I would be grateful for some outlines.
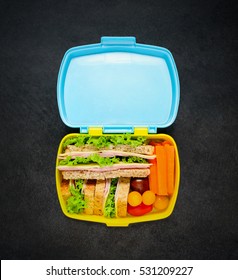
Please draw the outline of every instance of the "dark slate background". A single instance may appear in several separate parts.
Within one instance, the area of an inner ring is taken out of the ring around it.
[[[94,0],[88,1],[16,1],[0,0],[0,118],[1,122],[0,161],[1,182],[0,209],[1,224],[0,253],[1,259],[238,259],[238,171],[237,142],[238,138],[237,111],[238,107],[237,60],[237,34],[236,29],[237,3],[226,1],[98,1]],[[61,211],[56,194],[55,181],[55,161],[58,145],[64,135],[77,130],[65,127],[59,116],[56,97],[56,86],[59,67],[65,51],[74,46],[99,42],[101,35],[124,36],[137,36],[137,42],[161,46],[170,49],[176,62],[181,82],[181,100],[178,116],[175,123],[169,128],[160,131],[173,135],[178,145],[181,162],[181,179],[179,195],[175,209],[171,217],[165,220],[132,225],[127,228],[109,228],[102,224],[76,221],[66,218]]]

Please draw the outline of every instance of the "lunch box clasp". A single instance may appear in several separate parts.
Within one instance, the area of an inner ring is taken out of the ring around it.
[[[101,44],[103,47],[106,46],[111,46],[115,45],[116,46],[120,45],[135,46],[136,42],[136,38],[132,36],[122,37],[116,37],[104,36],[102,37],[101,38]]]

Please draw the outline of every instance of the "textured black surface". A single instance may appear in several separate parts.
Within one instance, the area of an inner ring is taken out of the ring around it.
[[[54,1],[0,1],[0,118],[1,122],[0,153],[0,169],[1,179],[0,210],[1,226],[0,253],[1,259],[238,259],[238,178],[237,111],[238,107],[237,82],[237,37],[235,17],[237,13],[237,6],[228,1]],[[99,42],[102,35],[131,35],[137,37],[137,42],[162,46],[167,48],[172,52],[178,68],[181,85],[181,100],[178,116],[175,123],[169,128],[162,131],[172,135],[178,144],[181,162],[181,179],[179,195],[174,212],[170,218],[159,221],[132,225],[127,228],[108,228],[101,224],[76,221],[66,218],[61,212],[56,193],[54,172],[56,155],[59,142],[64,135],[76,131],[66,127],[59,118],[56,96],[56,86],[58,70],[65,51],[74,46]]]

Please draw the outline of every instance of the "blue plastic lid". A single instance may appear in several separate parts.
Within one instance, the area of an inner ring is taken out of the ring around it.
[[[114,133],[133,132],[134,127],[148,127],[149,133],[156,133],[158,128],[166,127],[172,124],[176,117],[178,109],[180,91],[178,74],[174,60],[171,53],[167,49],[150,45],[138,44],[134,37],[101,37],[101,43],[76,47],[69,49],[64,56],[59,72],[57,87],[57,96],[60,115],[63,121],[67,126],[80,128],[81,132],[86,133],[89,127],[102,127],[105,133]]]

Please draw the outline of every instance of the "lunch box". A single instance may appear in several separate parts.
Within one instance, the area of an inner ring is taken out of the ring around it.
[[[178,112],[180,93],[179,79],[176,66],[172,55],[169,50],[161,47],[136,43],[136,37],[102,37],[100,43],[81,46],[71,48],[64,55],[59,71],[57,85],[57,98],[60,116],[63,122],[70,127],[79,129],[79,133],[72,133],[65,136],[59,145],[56,163],[57,167],[59,163],[58,156],[63,150],[63,144],[65,140],[78,135],[99,136],[104,135],[121,135],[126,133],[136,136],[145,136],[148,140],[163,141],[168,141],[175,149],[174,191],[170,199],[168,207],[163,211],[159,212],[154,210],[142,216],[129,216],[118,218],[107,218],[103,216],[80,214],[72,214],[67,211],[66,203],[61,194],[62,174],[56,167],[56,187],[61,209],[67,217],[79,220],[103,223],[109,226],[127,226],[133,223],[152,221],[167,218],[173,211],[179,190],[180,172],[179,154],[176,143],[172,137],[166,134],[159,133],[161,128],[169,127],[175,120]]]

